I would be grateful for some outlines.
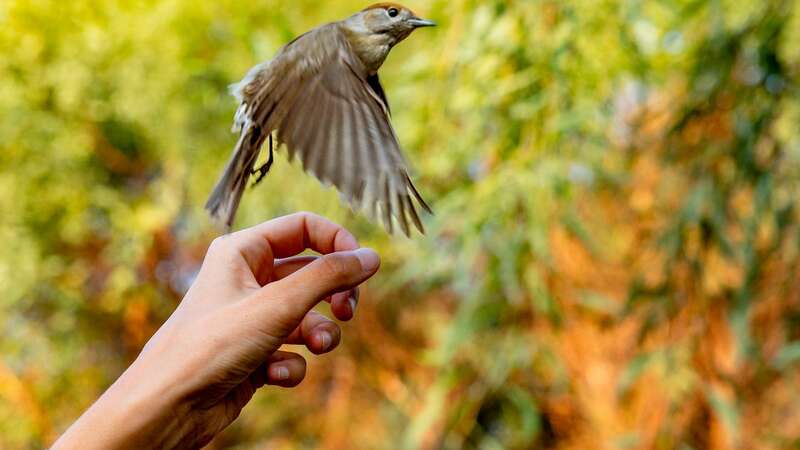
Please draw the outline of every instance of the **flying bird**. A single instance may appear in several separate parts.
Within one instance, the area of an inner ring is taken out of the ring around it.
[[[389,234],[393,231],[392,218],[396,219],[405,234],[410,235],[410,222],[423,234],[424,229],[417,210],[417,205],[431,214],[430,208],[412,183],[407,163],[390,120],[391,109],[377,73],[393,47],[405,39],[417,28],[435,26],[434,22],[420,18],[409,9],[393,3],[380,3],[371,6],[341,21],[325,24],[298,37],[283,47],[272,59],[252,68],[242,81],[232,86],[231,91],[239,102],[232,131],[241,133],[232,155],[205,207],[212,217],[231,227],[242,196],[251,176],[258,175],[255,184],[259,183],[271,168],[273,160],[273,132],[278,146],[284,143],[290,160],[298,156],[305,170],[326,184],[332,184],[354,208],[367,207],[374,217],[380,216]],[[262,147],[268,141],[269,157],[264,165],[255,169]]]

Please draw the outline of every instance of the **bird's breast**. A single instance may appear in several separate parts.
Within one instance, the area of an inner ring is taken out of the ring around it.
[[[385,36],[377,35],[358,35],[351,38],[351,44],[355,52],[364,64],[369,74],[375,74],[385,61],[392,47],[392,43]]]

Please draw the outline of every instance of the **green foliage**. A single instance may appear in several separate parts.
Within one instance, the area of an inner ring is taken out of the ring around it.
[[[412,5],[441,26],[419,32],[395,50],[382,71],[398,133],[417,174],[417,183],[436,210],[426,237],[389,237],[280,155],[267,180],[246,194],[237,225],[243,227],[295,210],[312,210],[344,224],[383,255],[385,267],[366,292],[356,322],[345,327],[345,348],[312,362],[306,386],[290,393],[265,392],[215,446],[294,448],[786,448],[800,439],[799,353],[800,259],[800,3],[787,0],[561,1],[435,1]],[[0,448],[34,448],[46,445],[112,382],[180,299],[215,232],[201,207],[236,138],[228,132],[235,105],[226,88],[300,32],[363,7],[362,2],[126,0],[0,2],[0,290]]]

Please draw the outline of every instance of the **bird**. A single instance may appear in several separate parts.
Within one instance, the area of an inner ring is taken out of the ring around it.
[[[411,222],[421,234],[425,233],[416,205],[432,215],[432,211],[412,182],[409,167],[391,123],[391,108],[377,73],[392,49],[418,28],[437,26],[434,22],[419,17],[407,7],[393,3],[377,3],[343,20],[324,24],[296,38],[281,48],[273,58],[252,68],[240,82],[231,86],[231,92],[239,103],[232,130],[240,135],[229,160],[205,206],[211,216],[230,230],[241,199],[251,177],[257,176],[253,185],[258,185],[271,169],[273,162],[273,133],[277,147],[287,149],[289,162],[298,156],[304,169],[324,184],[335,186],[343,198],[355,209],[366,209],[375,220],[380,216],[387,231],[393,233],[392,217],[409,237]],[[268,160],[256,169],[261,150],[268,140]]]

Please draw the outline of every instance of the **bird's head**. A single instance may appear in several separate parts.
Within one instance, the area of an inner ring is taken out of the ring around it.
[[[393,3],[379,3],[368,7],[357,14],[353,17],[354,21],[360,22],[366,32],[375,35],[384,36],[390,40],[393,46],[406,38],[417,28],[436,26],[434,22],[420,18],[409,9],[401,5]]]

